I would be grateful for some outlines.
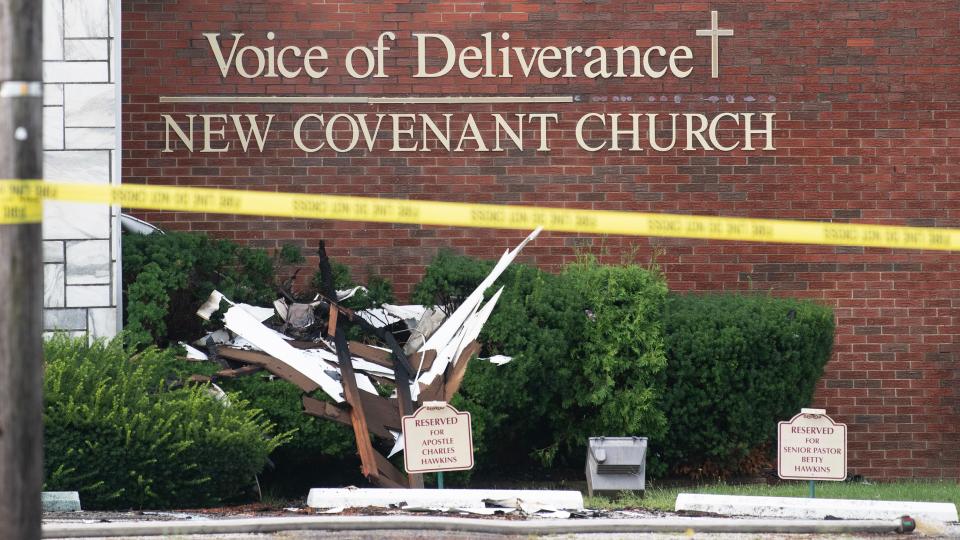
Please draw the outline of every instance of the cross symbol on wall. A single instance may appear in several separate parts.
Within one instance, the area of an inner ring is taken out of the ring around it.
[[[696,36],[709,36],[711,39],[711,56],[712,78],[717,78],[719,71],[719,37],[724,36],[733,36],[735,32],[731,29],[718,29],[718,12],[715,10],[711,10],[711,29],[696,30]]]

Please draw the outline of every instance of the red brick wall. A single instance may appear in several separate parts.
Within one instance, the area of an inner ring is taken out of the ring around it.
[[[232,0],[123,0],[123,173],[125,182],[238,188],[605,209],[960,227],[960,6],[954,1],[741,1],[687,2],[555,1],[479,2]],[[849,427],[850,472],[873,478],[911,477],[960,478],[960,255],[947,253],[728,242],[544,234],[523,257],[551,270],[571,258],[584,245],[617,261],[627,253],[647,262],[656,249],[673,290],[752,290],[813,299],[835,307],[838,325],[835,352],[814,401]],[[400,295],[407,295],[438,248],[447,246],[471,255],[494,257],[524,235],[518,232],[149,212],[141,216],[166,228],[199,231],[270,248],[289,241],[311,249],[320,237],[329,240],[332,254],[362,276],[371,271],[391,277]],[[305,154],[293,144],[290,131],[297,116],[309,112],[447,112],[492,112],[559,112],[563,120],[550,134],[551,151],[390,153],[384,140],[371,152]],[[461,45],[474,45],[483,31],[510,32],[512,45],[690,46],[694,53],[692,76],[613,80],[523,78],[469,80],[455,74],[436,79],[412,79],[413,32],[441,32]],[[586,152],[575,145],[572,130],[576,117],[586,113],[776,112],[775,151]],[[280,83],[221,76],[202,32],[242,32],[265,47],[267,30],[277,31],[277,44],[324,45],[334,64],[324,78],[312,81],[305,77]],[[579,95],[581,103],[562,105],[381,106],[359,105],[178,105],[157,103],[162,94],[324,95]],[[189,153],[181,146],[162,154],[164,126],[160,114],[254,112],[278,114],[265,152]],[[388,29],[399,35],[387,57],[388,79],[355,79],[345,74],[341,60],[350,46],[371,44]],[[720,11],[720,27],[735,29],[735,37],[721,39],[720,78],[710,79],[709,40],[693,33],[708,26],[710,8]]]

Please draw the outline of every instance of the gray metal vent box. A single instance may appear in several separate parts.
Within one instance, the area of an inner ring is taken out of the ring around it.
[[[647,446],[647,437],[591,437],[589,441],[586,463],[586,476],[589,496],[593,495],[594,491],[645,491],[645,461]]]

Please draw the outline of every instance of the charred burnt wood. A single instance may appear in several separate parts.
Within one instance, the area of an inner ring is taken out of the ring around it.
[[[369,345],[353,341],[349,341],[349,346],[350,350],[353,355],[378,365],[392,369],[396,366],[392,358],[392,353]]]
[[[277,293],[281,295],[284,299],[290,303],[297,303],[293,295],[283,287],[279,286],[280,285],[275,285],[275,289]]]
[[[458,391],[465,376],[469,361],[480,352],[481,348],[480,344],[473,340],[461,353],[456,363],[448,367],[447,369],[443,401],[449,402]]]
[[[402,425],[397,400],[375,395],[365,392],[361,392],[360,397],[367,415],[369,425],[383,426],[394,431],[398,432],[402,430]]]
[[[302,402],[306,413],[316,417],[328,419],[345,425],[354,426],[351,413],[337,405],[304,395]],[[395,488],[406,488],[408,483],[406,477],[385,457],[371,447],[369,454],[378,472],[378,476],[373,480],[382,487]],[[392,434],[384,427],[371,424],[371,432],[387,440],[392,440]],[[369,400],[378,400],[375,396],[370,396]],[[368,397],[364,396],[364,402]],[[384,398],[378,398],[385,402]]]
[[[365,332],[371,334],[385,342],[395,357],[395,364],[400,364],[395,368],[398,376],[404,375],[410,381],[410,374],[415,372],[410,363],[408,358],[399,345],[392,333],[382,328],[376,327],[358,315],[352,310],[331,299],[336,295],[331,296],[326,293],[321,293],[319,299],[320,303],[316,309],[318,313],[329,312],[331,307],[335,308],[338,319],[341,315],[351,323],[355,324]]]
[[[292,287],[296,280],[302,268],[297,267],[299,268],[295,268],[291,275],[285,280],[284,280],[282,285],[275,286],[279,289],[285,289],[292,290]],[[281,295],[283,291],[281,290]]]
[[[302,403],[306,413],[316,417],[328,419],[348,426],[352,426],[349,411],[337,406],[337,405],[308,396],[302,396]]]
[[[319,342],[306,341],[300,340],[291,340],[286,342],[294,348],[304,350],[324,348],[324,344]]]
[[[418,354],[419,358],[419,371],[424,372],[430,370],[437,356],[437,351],[432,349]]]
[[[292,383],[308,394],[318,389],[319,385],[291,367],[270,355],[262,352],[231,348],[221,345],[217,350],[218,354],[223,357],[262,367],[277,376]]]
[[[370,437],[366,416],[364,412],[364,405],[359,392],[343,325],[338,323],[337,308],[331,304],[329,318],[329,322],[333,335],[340,368],[344,397],[350,408],[350,417],[361,462],[362,474],[372,482],[379,485],[381,476]],[[321,282],[324,294],[336,298],[333,280],[332,268],[325,252],[325,244],[321,240],[319,247]]]
[[[388,459],[378,452],[374,450],[374,456],[378,469],[382,474],[380,478],[381,485],[386,488],[402,488],[413,487],[408,485],[407,479]],[[419,475],[411,475],[411,478],[415,476],[419,478]]]
[[[363,402],[358,392],[349,347],[344,330],[347,323],[356,324],[363,330],[376,336],[385,341],[393,354],[394,360],[394,371],[398,396],[398,416],[414,414],[410,389],[412,369],[404,353],[392,334],[370,324],[350,310],[336,303],[336,292],[334,287],[332,267],[326,252],[324,242],[320,240],[318,248],[319,268],[321,274],[322,298],[327,305],[329,327],[335,332],[334,337],[336,350],[339,360],[345,397],[351,408],[351,418],[361,459],[364,475],[383,486],[393,482],[391,476],[402,480],[403,476],[397,471],[395,476],[389,469],[393,468],[389,462],[372,449]],[[411,474],[403,484],[416,488],[423,488],[422,475]],[[372,401],[378,404],[382,401]]]
[[[374,326],[358,315],[352,310],[341,305],[336,300],[337,296],[333,284],[332,268],[325,250],[325,242],[321,240],[318,247],[319,265],[323,286],[320,297],[321,303],[317,309],[328,310],[332,317],[338,317],[342,314],[352,323],[357,325],[364,331],[373,335],[384,341],[395,356],[395,360],[398,365],[395,369],[397,380],[411,381],[411,374],[415,372],[412,368],[407,357],[392,334],[384,329]],[[333,315],[336,311],[337,315]]]
[[[348,348],[345,333],[342,325],[337,325],[334,336],[341,375],[341,383],[343,387],[344,396],[351,409],[351,420],[361,460],[363,474],[374,483],[379,483],[379,470],[376,464],[375,454],[369,432],[372,426],[368,426],[364,403],[357,385],[356,378]]]
[[[420,384],[419,402],[434,401],[450,401],[457,392],[462,383],[470,360],[479,352],[481,347],[476,341],[472,341],[463,350],[454,364],[448,365],[444,373],[437,377],[428,385]]]
[[[215,373],[213,379],[225,379],[235,378],[248,375],[257,372],[262,371],[264,368],[258,365],[248,365],[234,369],[229,369],[221,370]]]
[[[205,344],[205,347],[207,354],[209,360],[219,365],[225,369],[232,369],[238,367],[238,363],[222,357],[217,353],[219,345],[209,338]]]

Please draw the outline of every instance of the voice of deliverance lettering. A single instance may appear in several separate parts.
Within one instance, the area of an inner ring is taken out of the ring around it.
[[[800,480],[845,480],[847,475],[847,428],[845,424],[837,424],[820,409],[803,409],[801,413],[796,415],[790,421],[778,423],[778,474],[780,478]]]
[[[472,469],[474,462],[472,439],[471,418],[469,412],[460,412],[448,404],[440,403],[435,405],[425,404],[412,415],[402,417],[402,427],[404,442],[404,458],[405,468],[408,473],[416,473],[463,470]]]
[[[667,101],[654,82],[662,78],[682,80],[701,70],[690,44],[706,39],[710,44],[710,80],[719,78],[721,43],[736,34],[733,28],[721,27],[717,10],[711,10],[709,28],[691,28],[686,39],[672,31],[660,42],[654,33],[635,44],[543,42],[513,37],[506,31],[486,31],[455,41],[441,33],[381,31],[375,41],[327,44],[313,40],[308,34],[281,35],[273,31],[203,32],[191,45],[208,51],[187,50],[207,59],[196,67],[215,64],[225,88],[234,89],[237,78],[260,82],[264,88],[280,88],[279,81],[323,81],[345,75],[357,80],[393,79],[382,84],[443,77],[488,80],[495,87],[501,79],[557,82],[552,93],[532,95],[317,95],[248,95],[236,94],[159,96],[160,103],[195,104],[198,112],[161,114],[164,124],[164,153],[179,151],[209,153],[236,151],[263,153],[271,143],[287,151],[289,137],[303,154],[363,152],[507,152],[530,150],[550,152],[558,141],[566,149],[571,133],[578,147],[586,152],[774,151],[775,112],[721,110],[714,113],[654,111],[630,112],[631,107],[585,112],[577,104],[608,96],[575,94],[565,88],[568,82],[603,80],[631,81],[633,90],[608,98],[620,104],[642,103],[641,99]],[[298,105],[296,111],[233,114],[207,110],[214,103]],[[489,113],[450,109],[418,111],[410,105],[490,105]],[[338,103],[373,106],[352,111],[338,108]],[[532,104],[542,105],[534,111],[517,108]],[[418,83],[413,88],[430,86]]]

